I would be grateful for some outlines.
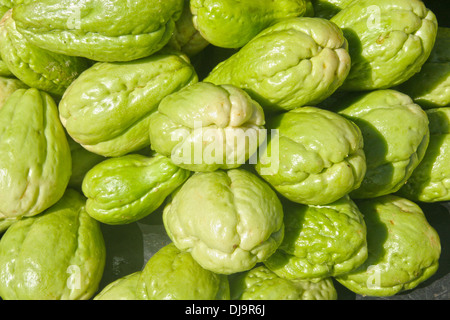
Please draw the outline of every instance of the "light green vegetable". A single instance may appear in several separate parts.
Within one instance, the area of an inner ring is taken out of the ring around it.
[[[371,198],[396,192],[402,187],[422,160],[426,151],[429,141],[428,117],[419,105],[415,104],[410,97],[400,92],[390,89],[382,89],[351,96],[348,100],[344,98],[337,102],[336,112],[357,124],[362,133],[364,141],[364,152],[366,156],[367,171],[359,188],[351,192],[352,198]]]
[[[160,154],[170,157],[175,164],[186,169],[194,171],[209,171],[236,168],[245,163],[257,150],[266,138],[265,123],[265,115],[260,105],[249,97],[243,90],[231,85],[215,85],[205,82],[200,82],[187,87],[164,98],[159,105],[158,110],[150,116],[149,131],[151,148]]]
[[[450,108],[434,108],[426,111],[429,120],[430,140],[423,159],[412,173],[411,177],[407,181],[405,185],[399,190],[398,195],[408,198],[414,201],[431,202],[446,201],[450,201],[450,173],[449,169],[450,157]]]
[[[231,300],[337,300],[337,293],[331,278],[322,279],[317,281],[302,280],[298,279],[288,280],[278,276],[263,265],[254,268],[248,271],[231,275],[229,277]]]
[[[443,27],[439,27],[437,33],[436,41],[429,58],[424,64],[419,72],[412,77],[407,81],[401,84],[397,89],[402,92],[408,95],[418,104],[425,109],[439,107],[446,107],[450,106],[450,28]]]
[[[436,231],[428,222],[421,208],[412,201],[392,195],[388,195],[377,198],[357,201],[357,205],[363,214],[367,227],[368,258],[360,267],[353,271],[336,277],[340,283],[355,293],[366,296],[392,296],[401,292],[415,288],[434,274],[438,268],[441,249],[440,239]]]
[[[59,105],[60,118],[68,133],[73,139],[89,151],[107,157],[121,156],[149,146],[148,126],[150,114],[156,111],[161,100],[166,96],[186,86],[197,82],[197,75],[185,55],[177,54],[161,54],[129,62],[99,62],[81,74],[69,87],[62,98]]]
[[[117,0],[103,1],[89,0],[85,1],[77,0],[47,0],[43,1],[29,1],[14,7],[13,14],[18,30],[33,44],[41,48],[54,52],[67,55],[83,57],[97,61],[131,61],[149,56],[163,48],[169,42],[175,27],[175,22],[179,19],[183,9],[184,0],[166,0],[162,1],[150,0],[135,0],[131,1]]]
[[[96,292],[103,273],[106,252],[104,240],[98,223],[87,214],[84,209],[85,199],[82,195],[68,188],[63,197],[53,206],[40,215],[22,219],[11,226],[4,234],[0,242],[0,297],[5,300],[83,300],[91,298]]]
[[[347,41],[344,37],[342,31],[333,23],[325,19],[306,17],[301,17],[282,20],[265,29],[256,36],[236,53],[226,60],[217,65],[204,80],[216,84],[231,84],[246,90],[253,99],[260,103],[266,112],[290,110],[299,107],[316,104],[327,98],[340,87],[347,76],[350,69],[350,58],[347,48]]]
[[[327,19],[330,19],[339,12],[351,3],[354,0],[311,0],[312,5],[314,10],[314,16]]]
[[[2,60],[13,75],[29,86],[42,90],[59,97],[63,95],[68,86],[85,70],[90,66],[90,62],[86,59],[78,57],[73,57],[48,51],[32,44],[17,30],[15,22],[12,16],[12,12],[8,11],[3,17],[0,23],[0,52]]]
[[[251,269],[258,263],[267,259],[278,247],[282,240],[284,232],[283,215],[283,208],[275,192],[262,180],[258,176],[243,169],[233,169],[225,171],[221,170],[203,173],[195,173],[175,192],[163,211],[163,220],[168,235],[179,249],[190,252],[195,260],[204,268],[220,274],[229,274]]]
[[[138,271],[131,274],[127,275],[112,282],[102,289],[92,300],[138,300],[137,295],[137,285],[142,271]]]
[[[200,0],[190,0],[190,6],[193,17],[193,22],[195,27],[206,40],[215,46],[227,48],[239,48],[243,46],[247,43],[260,32],[278,20],[286,18],[297,17],[305,15],[307,11],[307,5],[308,1],[302,0],[249,0],[245,1],[231,0],[220,0],[216,1]]]
[[[21,81],[13,77],[12,78],[0,76],[0,109],[6,102],[10,95],[18,89],[25,89],[29,87]]]
[[[285,231],[284,239],[277,251],[264,262],[267,267],[280,277],[293,280],[297,279],[310,280],[322,279],[346,273],[359,267],[368,257],[366,237],[366,226],[360,211],[353,201],[347,195],[342,198],[328,205],[307,206],[287,201],[283,201]]]
[[[332,203],[360,186],[366,171],[366,160],[363,148],[364,141],[360,130],[353,122],[334,112],[314,107],[301,107],[271,118],[268,128],[277,130],[268,143],[266,149],[262,151],[255,168],[260,175],[283,196],[291,201],[304,204],[319,205]]]
[[[359,0],[351,3],[334,16],[330,20],[343,30],[345,37],[348,41],[349,51],[351,58],[351,68],[348,76],[340,89],[352,91],[386,89],[404,82],[417,73],[428,58],[434,45],[437,31],[437,21],[434,13],[427,9],[422,1],[418,0]]]
[[[189,252],[179,250],[173,243],[169,243],[152,256],[146,264],[140,275],[137,286],[137,295],[139,299],[144,300],[228,300],[230,296],[230,292],[228,278],[224,275],[216,274],[203,268],[194,260]]]
[[[101,162],[88,171],[84,178],[82,185],[83,194],[87,197],[86,210],[90,216],[101,222],[108,224],[124,224],[133,222],[141,219],[155,211],[171,193],[189,177],[190,172],[174,165],[169,158],[159,155],[149,157],[138,154],[130,154],[125,156],[108,159]]]
[[[57,107],[53,99],[46,93],[33,88],[28,89],[17,89],[9,98],[0,111],[0,220],[11,218],[29,217],[40,213],[54,204],[62,197],[67,186],[71,175],[71,154],[64,130],[59,120]]]

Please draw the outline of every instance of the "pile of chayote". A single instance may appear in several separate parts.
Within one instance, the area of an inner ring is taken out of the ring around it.
[[[450,28],[440,25],[436,16],[421,0],[107,0],[0,0],[0,233],[0,298],[5,300],[40,299],[149,300],[338,300],[336,283],[362,296],[389,297],[416,287],[437,272],[441,254],[441,238],[428,221],[421,204],[450,201]],[[115,228],[154,217],[169,239],[141,267],[102,286],[101,281],[110,261],[104,226]]]

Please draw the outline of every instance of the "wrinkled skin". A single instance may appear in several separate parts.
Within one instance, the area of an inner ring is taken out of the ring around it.
[[[196,55],[204,49],[210,44],[199,32],[194,26],[193,21],[193,16],[190,9],[190,0],[184,0],[184,4],[183,11],[180,18],[176,22],[174,31],[172,36],[166,47],[185,53],[188,57],[192,57]]]
[[[334,202],[360,186],[366,171],[366,160],[363,148],[364,141],[360,130],[353,122],[334,112],[314,107],[301,107],[272,118],[268,128],[277,130],[277,134],[273,135],[267,145],[267,149],[263,150],[255,167],[258,173],[283,196],[294,202],[305,204],[319,205]]]
[[[84,209],[85,199],[81,194],[68,188],[63,197],[53,206],[40,215],[22,219],[11,226],[2,237],[0,244],[0,297],[5,300],[86,300],[91,298],[96,292],[103,273],[106,253],[104,240],[99,224],[86,213]]]
[[[371,198],[396,192],[403,186],[424,157],[429,141],[430,136],[428,126],[428,118],[424,110],[412,101],[410,97],[400,92],[389,89],[384,89],[353,96],[348,99],[341,99],[337,104],[336,111],[341,115],[356,123],[361,130],[365,144],[364,149],[366,157],[367,170],[364,178],[359,188],[351,192],[352,199]]]
[[[199,82],[168,96],[162,100],[156,112],[150,116],[149,131],[151,148],[158,153],[171,158],[174,163],[183,168],[193,171],[214,171],[220,169],[226,169],[237,168],[243,164],[255,153],[267,136],[264,128],[265,120],[264,112],[259,104],[253,100],[242,90],[234,86],[228,85],[217,86],[207,82]]]
[[[71,137],[89,151],[107,157],[121,156],[149,146],[148,125],[150,115],[156,111],[161,100],[166,96],[186,86],[197,82],[197,76],[194,69],[185,56],[180,54],[166,54],[160,53],[150,57],[128,62],[98,62],[77,78],[69,87],[62,98],[59,105],[60,118],[62,123]]]
[[[90,62],[86,59],[78,57],[73,57],[55,53],[40,48],[30,43],[21,33],[17,31],[16,24],[9,10],[3,17],[0,23],[0,53],[3,61],[12,74],[30,87],[33,87],[47,92],[58,97],[62,96],[69,85],[85,70],[90,66]]]
[[[252,268],[259,262],[266,260],[277,248],[282,240],[284,231],[283,216],[283,208],[275,192],[262,180],[258,176],[243,169],[233,169],[225,171],[204,172],[194,173],[173,195],[171,200],[164,209],[163,214],[164,225],[169,236],[179,249],[190,252],[195,260],[203,267],[216,273],[227,274],[248,270]]]
[[[440,239],[435,229],[431,227],[420,207],[409,200],[392,195],[388,195],[372,199],[360,200],[356,202],[364,217],[367,227],[367,239],[369,254],[368,258],[360,267],[353,271],[335,278],[343,285],[357,294],[368,296],[392,296],[401,292],[415,288],[434,274],[438,268],[441,249]]]
[[[59,120],[57,107],[53,99],[47,94],[34,88],[28,89],[17,89],[9,98],[5,104],[0,110],[0,173],[0,220],[7,218],[17,218],[39,214],[57,202],[62,196],[68,184],[71,174],[71,154],[64,130]]]
[[[203,268],[194,260],[189,252],[179,250],[173,243],[169,243],[152,256],[146,264],[138,279],[137,288],[137,298],[143,300],[229,300],[230,294],[228,279],[225,275],[216,274]]]
[[[309,280],[322,279],[346,273],[357,268],[366,260],[368,255],[366,237],[367,231],[361,212],[352,200],[347,195],[342,198],[328,205],[308,206],[287,201],[283,201],[285,231],[285,235],[282,243],[276,252],[263,263],[279,277],[292,280],[298,279]]]
[[[429,58],[424,64],[419,72],[407,81],[401,84],[397,89],[402,92],[408,95],[418,104],[425,109],[443,107],[450,107],[450,28],[446,27],[439,27],[437,33],[436,41]]]
[[[16,21],[18,30],[33,44],[44,49],[61,54],[83,57],[96,61],[131,61],[149,56],[163,48],[169,42],[175,27],[175,23],[180,17],[184,4],[184,0],[166,0],[162,1],[150,0],[133,0],[129,1],[115,0],[102,1],[90,0],[85,1],[77,0],[46,0],[44,1],[31,1],[15,6],[13,10],[13,17]]]
[[[434,45],[437,31],[437,21],[434,13],[427,9],[421,0],[359,0],[351,3],[330,19],[342,29],[349,44],[349,51],[351,58],[351,68],[348,76],[340,89],[351,91],[359,91],[379,89],[385,89],[403,83],[417,73],[428,58]]]
[[[103,288],[92,300],[138,300],[137,295],[137,285],[142,271],[138,271],[131,274],[127,275],[112,282]]]
[[[399,191],[398,194],[414,201],[431,202],[450,201],[450,173],[448,164],[450,163],[450,107],[444,108],[433,108],[426,111],[429,120],[430,140],[423,159],[419,164],[405,184]]]
[[[278,276],[263,265],[254,268],[248,271],[231,275],[229,277],[231,300],[337,300],[337,293],[331,278],[314,281],[296,279],[290,280],[285,279]]]
[[[103,223],[114,225],[130,223],[141,219],[155,211],[174,190],[184,183],[189,176],[190,172],[174,165],[169,158],[159,155],[149,157],[138,154],[132,154],[119,157],[112,158],[101,162],[88,171],[83,180],[82,187],[83,193],[87,197],[86,210],[90,216]]]
[[[347,76],[350,69],[350,58],[347,48],[347,42],[339,28],[331,22],[322,18],[301,17],[285,19],[267,28],[255,37],[236,53],[226,60],[216,66],[204,80],[216,84],[230,84],[235,85],[247,91],[252,98],[259,102],[266,112],[277,112],[284,111],[307,105],[315,105],[329,96],[341,85]]]
[[[206,0],[190,0],[190,6],[193,17],[194,26],[207,41],[216,46],[226,48],[239,48],[243,46],[247,43],[260,32],[274,22],[280,19],[303,16],[307,11],[307,1],[303,0],[249,0],[245,1],[229,0],[210,1]]]

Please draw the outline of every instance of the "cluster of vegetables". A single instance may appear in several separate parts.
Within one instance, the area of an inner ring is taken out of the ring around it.
[[[418,202],[450,202],[450,80],[449,29],[438,25],[436,16],[421,0],[216,0],[132,0],[89,1],[66,0],[0,0],[0,50],[0,298],[5,299],[95,299],[284,300],[337,300],[336,281],[358,295],[391,296],[414,288],[437,272],[441,249],[440,236],[429,223]],[[158,250],[141,269],[100,288],[107,253],[101,226],[127,225],[160,212],[169,243]]]

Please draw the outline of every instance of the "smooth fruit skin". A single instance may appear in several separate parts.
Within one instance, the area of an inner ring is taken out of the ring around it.
[[[239,48],[243,46],[260,32],[276,21],[281,19],[302,16],[306,15],[307,9],[307,1],[303,0],[249,0],[245,1],[227,0],[212,1],[204,0],[191,0],[190,5],[191,11],[193,16],[192,20],[195,27],[208,42],[216,46],[226,48]]]
[[[40,215],[23,219],[12,225],[5,233],[0,242],[0,296],[5,300],[79,300],[90,299],[96,292],[103,273],[106,255],[105,244],[99,223],[90,217],[84,209],[85,199],[81,194],[71,189],[67,189],[60,201]]]
[[[13,17],[16,21],[18,30],[34,45],[55,52],[68,55],[84,57],[96,61],[129,61],[147,57],[163,48],[169,42],[175,27],[175,21],[179,19],[184,5],[184,0],[166,0],[162,1],[152,0],[133,0],[129,1],[117,0],[98,1],[94,0],[83,1],[79,0],[46,0],[44,1],[32,1],[17,5],[13,10]]]
[[[5,104],[0,110],[0,173],[0,218],[17,218],[39,214],[54,204],[62,197],[67,186],[71,175],[71,157],[70,148],[65,135],[64,129],[59,120],[57,105],[50,95],[34,88],[28,89],[18,89],[10,96]]]

